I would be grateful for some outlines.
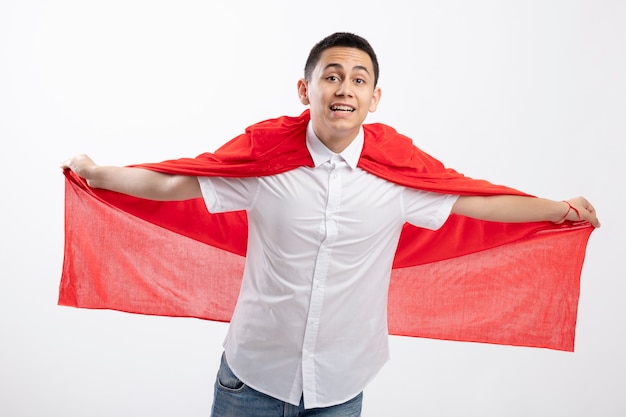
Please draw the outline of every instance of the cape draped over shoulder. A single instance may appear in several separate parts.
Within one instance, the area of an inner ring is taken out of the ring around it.
[[[491,343],[573,351],[581,273],[587,243],[593,227],[586,222],[568,222],[558,225],[549,222],[515,223],[486,222],[452,214],[440,230],[432,231],[405,224],[394,259],[388,298],[388,321],[390,334],[451,340]],[[104,190],[93,189],[71,171],[66,170],[64,259],[58,301],[60,305],[97,309],[110,309],[133,313],[229,321],[239,292],[247,243],[247,215],[241,211],[215,214],[209,213],[202,199],[167,202],[147,200]],[[285,116],[256,123],[213,153],[204,153],[194,158],[184,158],[134,166],[166,173],[200,176],[240,177],[273,175],[314,164],[306,147],[305,131],[310,117],[308,110],[296,117]],[[515,189],[464,176],[414,146],[411,140],[383,124],[364,124],[364,148],[357,166],[375,175],[404,186],[435,192],[468,195],[526,194]]]

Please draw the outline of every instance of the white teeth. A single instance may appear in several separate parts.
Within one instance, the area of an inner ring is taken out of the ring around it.
[[[331,106],[331,110],[336,111],[347,111],[351,112],[355,110],[354,109],[348,106],[333,106],[332,108]]]

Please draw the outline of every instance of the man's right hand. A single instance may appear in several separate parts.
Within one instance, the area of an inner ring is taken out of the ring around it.
[[[88,156],[84,154],[79,154],[67,159],[61,163],[61,169],[69,169],[76,173],[79,176],[83,178],[87,181],[88,185],[93,186],[90,182],[92,176],[94,176],[94,170],[97,166],[95,162]]]

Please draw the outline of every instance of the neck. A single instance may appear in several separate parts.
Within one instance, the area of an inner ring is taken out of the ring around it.
[[[332,151],[337,154],[341,153],[344,150],[353,142],[359,133],[360,129],[357,129],[356,131],[346,134],[339,136],[322,136],[314,132],[319,139],[326,147]]]
[[[354,139],[354,138],[350,139],[338,140],[324,140],[320,138],[320,141],[329,149],[333,152],[337,154],[341,153],[344,150],[351,144]]]

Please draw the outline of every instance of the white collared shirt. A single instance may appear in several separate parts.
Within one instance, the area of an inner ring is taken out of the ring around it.
[[[457,196],[430,193],[406,188],[377,177],[357,167],[363,144],[363,130],[341,154],[334,154],[315,135],[309,123],[306,144],[315,164],[314,168],[304,167],[273,176],[253,178],[199,178],[207,208],[212,213],[239,210],[247,210],[249,225],[248,249],[242,287],[224,345],[227,360],[234,373],[250,387],[296,406],[303,395],[306,408],[326,407],[344,402],[361,392],[388,359],[387,296],[391,267],[402,226],[406,222],[429,229],[438,229],[448,217]]]

